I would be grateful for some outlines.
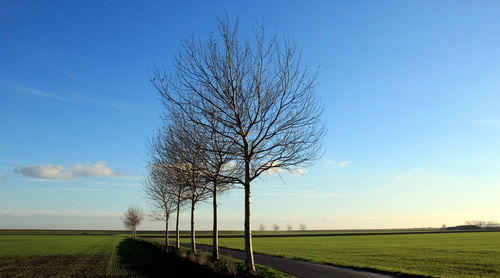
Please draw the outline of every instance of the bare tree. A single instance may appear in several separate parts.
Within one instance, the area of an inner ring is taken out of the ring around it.
[[[213,132],[209,132],[197,125],[193,125],[189,120],[183,122],[177,127],[182,128],[182,133],[189,136],[187,142],[195,143],[194,148],[198,148],[200,161],[197,165],[203,178],[208,183],[204,186],[210,191],[212,197],[213,215],[213,243],[212,247],[214,260],[219,260],[219,246],[218,239],[219,235],[218,224],[218,196],[228,190],[233,188],[234,178],[231,178],[236,170],[233,163],[234,157],[232,154],[233,142],[228,140],[219,134]],[[183,113],[178,113],[178,111],[171,111],[176,117],[176,121],[182,120]],[[211,122],[206,122],[211,126],[220,125],[210,117]]]
[[[265,225],[261,224],[259,226],[259,231],[265,231],[266,228]]]
[[[255,272],[252,244],[251,217],[251,182],[267,171],[282,169],[293,171],[309,165],[319,158],[320,142],[323,135],[323,126],[320,121],[322,110],[313,92],[314,79],[300,63],[300,49],[288,40],[281,42],[274,38],[266,40],[263,30],[257,32],[254,39],[240,39],[238,35],[238,24],[231,24],[228,18],[219,19],[219,39],[212,37],[205,43],[193,40],[184,44],[184,48],[177,56],[175,62],[175,73],[172,77],[157,71],[157,76],[152,80],[162,96],[165,105],[183,113],[184,117],[206,132],[215,134],[233,143],[234,147],[230,151],[239,170],[230,177],[243,186],[245,191],[245,243],[247,271],[251,273]]]
[[[135,207],[130,206],[124,214],[123,218],[122,219],[125,226],[126,227],[130,230],[132,239],[136,239],[136,235],[137,227],[143,220],[144,218],[144,214],[142,210],[142,209]]]
[[[165,184],[165,193],[172,196],[171,201],[175,204],[176,222],[176,248],[180,249],[180,232],[179,228],[180,218],[180,213],[183,207],[186,203],[188,191],[188,183],[182,170],[180,170],[175,165],[180,162],[176,160],[176,155],[174,147],[171,145],[172,141],[167,139],[171,136],[169,133],[168,127],[165,126],[160,129],[157,135],[151,143],[149,147],[151,152],[151,158],[150,167],[154,167],[156,169],[155,176],[159,183]]]
[[[272,226],[274,231],[276,231],[280,230],[280,226],[277,224],[273,224],[273,226]]]
[[[149,166],[149,176],[146,181],[144,190],[146,196],[153,208],[153,211],[151,217],[157,220],[165,222],[165,247],[168,251],[169,245],[169,225],[170,215],[175,212],[177,208],[176,201],[176,196],[171,193],[170,186],[176,181],[168,176],[167,169],[160,164],[153,164]]]
[[[293,230],[293,226],[291,224],[287,224],[287,229],[289,232]]]
[[[300,223],[299,228],[301,231],[305,231],[307,228],[305,224],[304,223]]]
[[[180,182],[186,190],[186,199],[191,203],[191,249],[194,253],[196,250],[195,219],[195,208],[198,203],[209,198],[211,192],[206,177],[203,172],[206,153],[201,141],[196,140],[193,136],[197,131],[192,123],[183,121],[182,118],[171,119],[171,124],[167,129],[167,141],[171,149],[172,161],[172,166],[177,175]]]

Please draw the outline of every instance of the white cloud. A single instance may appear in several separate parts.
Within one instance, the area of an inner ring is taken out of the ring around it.
[[[107,166],[106,162],[100,161],[92,165],[88,165],[83,163],[77,164],[71,169],[67,170],[62,166],[50,164],[40,165],[34,165],[22,167],[15,168],[15,172],[24,176],[35,178],[46,179],[71,179],[79,177],[83,177],[102,176],[110,177],[117,176],[117,173],[109,167]]]
[[[60,179],[69,179],[75,177],[69,172],[64,172],[64,167],[50,164],[45,164],[47,165],[29,166],[19,168],[15,168],[15,172],[25,176],[33,177],[37,178]]]
[[[101,162],[96,162],[94,165],[88,166],[86,164],[82,163],[75,165],[71,170],[71,172],[74,176],[79,177],[100,176],[115,176],[116,174],[113,170],[106,165],[106,162],[100,161]]]
[[[308,170],[306,168],[302,167],[297,167],[291,170],[290,171],[291,174],[295,176],[297,176],[304,175],[308,173]]]
[[[327,160],[325,161],[326,165],[330,165],[341,168],[345,167],[351,164],[352,162],[353,161],[347,160],[340,162],[337,163],[336,161],[332,160]]]
[[[287,173],[287,172],[293,175],[294,176],[299,176],[304,175],[308,173],[308,171],[306,168],[299,166],[292,169],[287,170],[287,169],[280,168],[276,167],[277,168],[272,168],[264,172],[265,175],[268,176],[272,176],[280,174]]]
[[[334,193],[325,192],[309,191],[300,191],[292,192],[289,191],[285,192],[259,192],[255,193],[255,195],[262,196],[268,196],[289,197],[297,197],[322,198],[320,197],[327,198],[349,198],[350,196]]]
[[[271,176],[284,173],[285,171],[284,169],[280,168],[272,168],[268,170],[263,173],[267,176]]]
[[[347,166],[352,162],[347,160],[342,162],[341,162],[337,165],[340,167],[346,167]]]

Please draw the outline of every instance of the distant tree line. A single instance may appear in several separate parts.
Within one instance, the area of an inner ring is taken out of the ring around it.
[[[500,228],[500,224],[496,221],[488,221],[476,220],[472,220],[470,221],[466,221],[465,224],[468,225],[473,225],[483,229],[495,229]]]
[[[308,230],[305,224],[304,223],[300,223],[299,226],[299,230],[302,231]],[[273,224],[272,227],[272,228],[274,231],[278,231],[282,228],[277,224]],[[266,226],[262,224],[260,224],[259,227],[259,231],[264,231],[266,230]],[[290,231],[294,230],[293,226],[291,224],[287,224],[287,230]]]

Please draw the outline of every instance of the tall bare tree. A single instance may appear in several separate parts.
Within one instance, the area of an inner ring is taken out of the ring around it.
[[[122,220],[125,226],[126,227],[130,230],[132,239],[136,239],[137,231],[137,226],[142,222],[144,218],[144,214],[142,210],[142,209],[136,207],[130,206],[124,214]]]
[[[255,270],[252,246],[251,205],[252,182],[264,172],[278,169],[295,170],[309,165],[319,158],[320,142],[323,135],[323,126],[320,120],[322,110],[313,92],[314,79],[300,63],[300,49],[293,43],[288,40],[280,41],[275,38],[266,39],[263,29],[256,33],[253,39],[241,39],[238,35],[238,23],[232,24],[228,18],[219,19],[219,37],[211,37],[205,42],[198,40],[187,41],[175,60],[175,72],[172,76],[158,72],[153,82],[163,98],[164,104],[171,109],[181,112],[185,118],[207,133],[213,133],[233,143],[231,154],[239,170],[230,177],[243,186],[245,191],[245,245],[247,270],[252,274]]]

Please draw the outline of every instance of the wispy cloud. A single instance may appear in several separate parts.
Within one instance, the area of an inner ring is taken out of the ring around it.
[[[293,175],[294,176],[298,176],[305,175],[309,172],[306,168],[302,167],[298,167],[291,169],[287,170],[282,168],[272,168],[264,172],[265,175],[268,176],[280,175],[282,174],[289,173]]]
[[[337,162],[333,160],[326,160],[325,164],[330,165],[341,168],[346,167],[352,163],[352,161],[348,160],[340,161],[342,162]]]
[[[262,196],[267,196],[288,197],[295,197],[316,198],[349,198],[351,197],[346,195],[340,194],[327,192],[311,191],[297,191],[293,192],[287,191],[285,192],[259,192],[255,193],[255,195]]]
[[[14,172],[22,175],[28,177],[46,179],[70,179],[88,177],[113,177],[118,175],[114,170],[107,166],[106,162],[101,161],[90,165],[83,163],[76,164],[75,166],[70,169],[66,169],[62,166],[50,164],[40,165],[33,165],[22,167],[15,168]]]
[[[0,216],[10,216],[31,217],[35,216],[40,217],[47,217],[86,217],[120,217],[122,214],[122,212],[114,211],[90,211],[68,210],[0,210]]]
[[[73,180],[57,179],[35,178],[24,178],[23,181],[28,182],[47,183],[70,184],[93,185],[116,186],[126,186],[139,187],[143,185],[142,183],[138,182],[123,182],[101,181],[82,181],[74,179]],[[121,179],[121,177],[116,177],[117,181]]]
[[[9,88],[21,93],[27,94],[35,96],[48,98],[60,101],[64,101],[65,100],[61,97],[55,94],[48,92],[35,89],[31,88],[24,87],[19,85],[8,85]]]
[[[399,175],[395,175],[394,178],[398,180],[403,180],[407,178],[407,176],[403,174],[397,174]]]
[[[58,101],[63,102],[76,102],[89,104],[93,105],[102,106],[114,109],[129,112],[138,113],[151,115],[152,113],[144,109],[140,109],[135,105],[125,103],[115,99],[112,100],[104,98],[100,96],[91,95],[71,94],[67,94],[63,96],[59,94],[54,93],[15,84],[0,83],[0,84],[14,92],[32,96],[41,97]]]
[[[66,191],[75,191],[92,192],[99,192],[104,190],[102,189],[91,188],[77,187],[64,187],[59,189]]]
[[[152,114],[151,112],[138,108],[132,105],[120,102],[115,100],[116,101],[111,101],[103,98],[94,96],[90,97],[82,95],[72,94],[71,96],[73,100],[79,101],[100,106],[103,106],[111,108],[118,110],[131,112],[143,114]]]
[[[17,161],[12,160],[8,159],[0,158],[0,162],[11,164],[18,163]]]

